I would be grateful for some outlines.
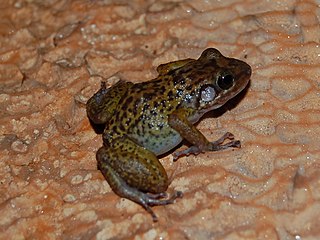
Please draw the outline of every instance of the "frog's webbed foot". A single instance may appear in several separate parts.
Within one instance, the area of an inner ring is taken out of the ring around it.
[[[173,153],[173,160],[176,161],[179,157],[183,156],[187,156],[191,154],[197,155],[200,153],[207,151],[218,151],[226,149],[231,147],[234,148],[240,148],[241,144],[239,140],[234,140],[234,136],[232,133],[228,132],[221,137],[217,140],[209,143],[208,147],[207,145],[204,150],[202,150],[197,146],[192,146],[184,150],[176,152]],[[222,143],[226,140],[232,140],[229,142],[224,144]]]

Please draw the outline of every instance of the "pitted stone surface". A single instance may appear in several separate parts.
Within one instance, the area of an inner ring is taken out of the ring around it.
[[[320,191],[320,46],[319,2],[315,1],[175,1],[98,1],[6,1],[1,2],[0,42],[0,239],[319,239]],[[185,58],[197,58],[206,47],[216,47],[224,55],[241,59],[250,64],[253,71],[250,86],[247,90],[216,113],[206,115],[197,126],[207,138],[214,140],[229,130],[242,142],[242,149],[230,150],[184,157],[173,163],[170,153],[161,160],[172,182],[168,191],[181,190],[185,196],[172,205],[153,208],[160,220],[155,225],[146,211],[136,204],[115,195],[97,168],[95,153],[102,143],[101,137],[93,131],[86,116],[84,102],[99,88],[101,80],[106,79],[109,87],[120,78],[136,82],[146,81],[156,76],[156,68],[159,64]]]

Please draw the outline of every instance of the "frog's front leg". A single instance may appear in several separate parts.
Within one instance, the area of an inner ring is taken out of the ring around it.
[[[160,205],[165,205],[173,203],[176,198],[182,197],[182,193],[178,191],[174,193],[171,197],[164,199],[162,198],[167,196],[165,192],[167,189],[169,184],[167,175],[163,167],[155,155],[155,154],[136,144],[127,137],[120,137],[113,140],[110,146],[103,146],[98,150],[97,155],[98,166],[112,189],[118,196],[134,201],[142,206],[152,215],[153,221],[157,221],[157,217],[151,208],[151,206]]]
[[[174,129],[185,139],[193,145],[187,149],[173,153],[174,160],[178,159],[181,156],[192,154],[196,155],[202,152],[211,151],[217,151],[232,147],[240,148],[241,146],[240,141],[234,139],[234,135],[228,132],[221,137],[217,141],[209,142],[203,134],[188,120],[188,116],[189,116],[192,109],[178,109],[169,115],[169,119],[168,119],[170,127]],[[232,141],[227,143],[223,144],[223,142],[228,139]]]

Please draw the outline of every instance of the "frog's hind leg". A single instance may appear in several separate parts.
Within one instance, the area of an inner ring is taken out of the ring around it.
[[[153,221],[157,221],[157,218],[151,207],[157,205],[165,205],[173,203],[175,199],[182,196],[182,192],[176,192],[171,196],[164,199],[167,196],[165,192],[168,186],[168,179],[165,170],[155,155],[151,152],[136,144],[125,136],[114,140],[111,147],[103,146],[98,150],[97,155],[98,166],[114,192],[121,197],[123,197],[133,201],[141,205],[152,215]]]
[[[126,93],[129,87],[133,85],[133,83],[120,80],[114,85],[107,89],[105,82],[101,82],[101,87],[87,102],[86,106],[88,118],[95,124],[103,124],[107,123],[109,119],[113,116],[115,111],[117,108],[118,104],[121,99]]]

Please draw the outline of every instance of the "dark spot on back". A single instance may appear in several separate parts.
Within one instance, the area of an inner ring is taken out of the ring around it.
[[[163,86],[159,89],[159,93],[162,94],[164,93],[166,89],[165,86]]]
[[[119,126],[120,130],[124,132],[125,130],[125,126],[124,128],[123,124],[119,124]]]
[[[150,93],[143,93],[143,98],[148,101],[151,100],[153,95]]]
[[[162,100],[161,103],[162,107],[165,108],[166,106],[166,100]]]
[[[140,102],[140,99],[137,99],[134,104],[133,110],[133,114],[136,115],[137,115],[138,106]]]
[[[185,79],[180,73],[179,75],[175,75],[173,78],[173,81],[174,85],[181,84],[181,85],[185,84]]]
[[[158,113],[154,110],[151,110],[150,113],[151,115],[156,116],[157,114]]]
[[[168,99],[169,100],[173,100],[174,97],[173,92],[174,91],[170,90],[167,95]]]
[[[150,108],[150,105],[149,104],[145,104],[143,107],[143,110],[144,112]]]
[[[125,101],[123,105],[123,109],[124,108],[130,104],[132,102],[133,98],[131,95],[130,97],[128,97]]]
[[[127,111],[123,111],[122,113],[122,117],[123,119],[127,119]]]
[[[132,119],[128,118],[125,123],[128,127],[129,125],[131,121],[131,120]]]

